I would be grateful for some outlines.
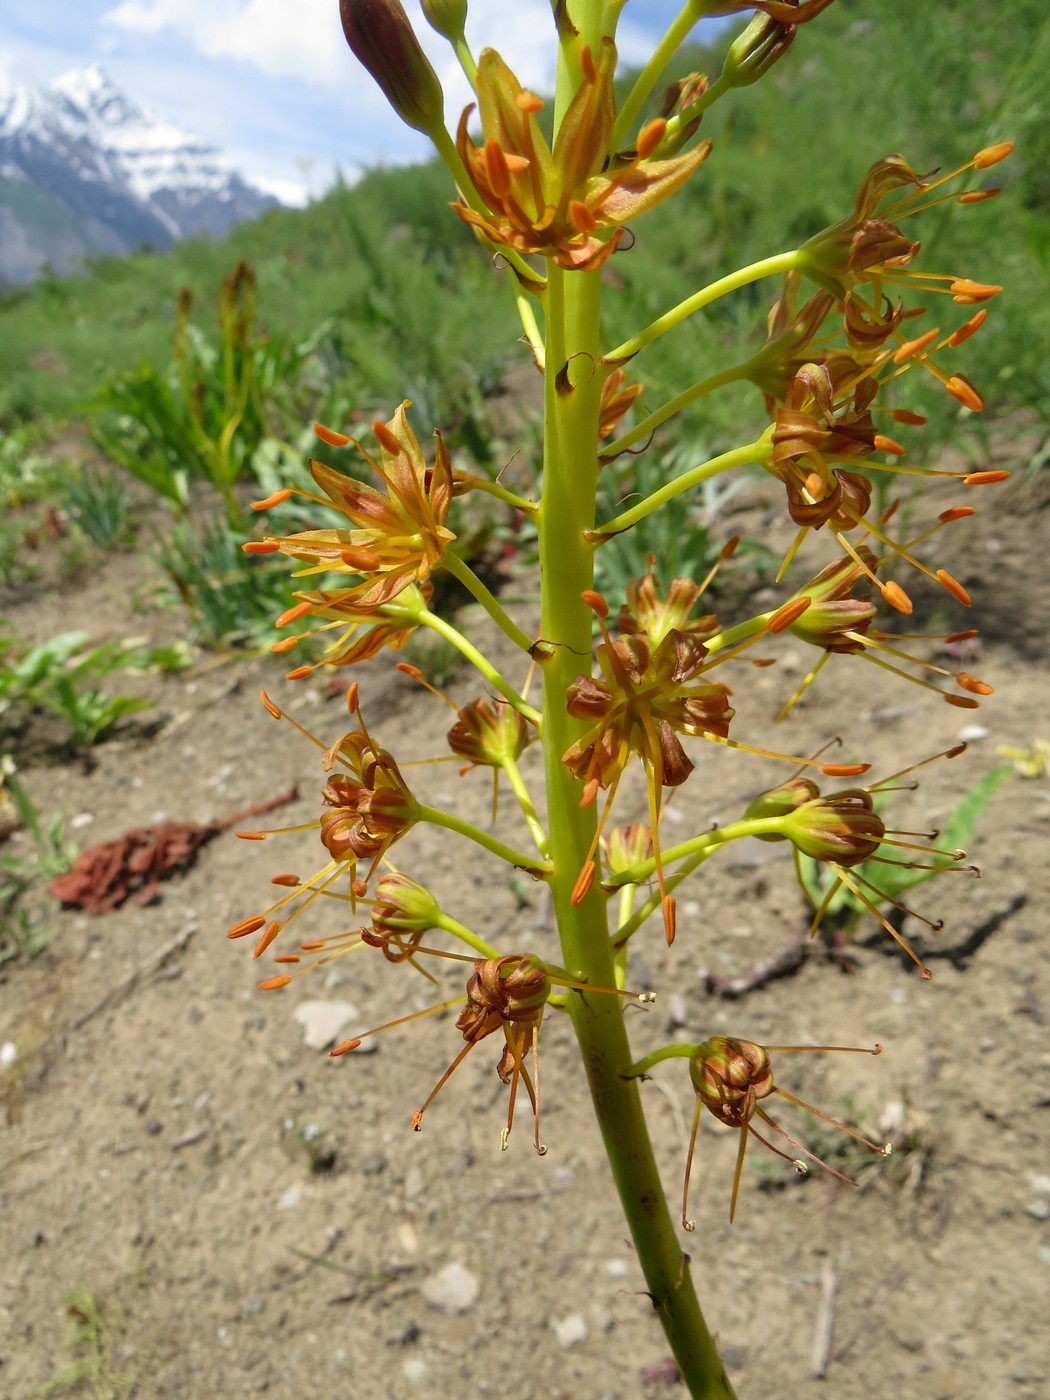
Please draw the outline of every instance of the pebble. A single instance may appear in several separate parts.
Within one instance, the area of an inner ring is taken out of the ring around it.
[[[1050,1201],[1044,1198],[1040,1198],[1032,1201],[1027,1204],[1026,1209],[1027,1214],[1036,1220],[1045,1221],[1050,1219]]]
[[[387,1168],[387,1158],[383,1152],[376,1150],[365,1154],[359,1159],[358,1169],[364,1176],[379,1175]]]
[[[429,1276],[421,1285],[422,1296],[429,1305],[441,1311],[452,1314],[468,1312],[474,1305],[480,1293],[480,1282],[477,1277],[457,1262],[452,1262],[436,1273]]]
[[[588,1327],[586,1319],[582,1313],[574,1313],[560,1320],[552,1321],[551,1326],[560,1344],[566,1348],[570,1348],[586,1340],[588,1333]]]
[[[356,1007],[349,1002],[312,1000],[300,1004],[293,1010],[293,1018],[302,1026],[303,1040],[307,1047],[316,1050],[322,1050],[336,1043],[350,1024],[361,1019]]]
[[[989,736],[990,731],[987,727],[976,724],[965,726],[959,730],[957,738],[961,741],[969,743],[983,740]]]
[[[70,819],[69,824],[72,829],[77,830],[82,829],[94,822],[95,818],[94,814],[90,812],[85,811],[76,814]]]
[[[425,1177],[418,1166],[411,1166],[406,1174],[404,1188],[405,1197],[410,1200],[415,1201],[423,1196],[425,1189]]]
[[[402,1364],[402,1372],[406,1379],[413,1382],[423,1382],[428,1376],[428,1367],[425,1361],[420,1357],[409,1357]]]
[[[12,1041],[6,1041],[0,1047],[0,1068],[5,1069],[11,1068],[16,1062],[18,1056],[17,1045]]]
[[[277,1202],[277,1209],[282,1210],[290,1210],[295,1208],[301,1200],[303,1195],[303,1186],[296,1184],[289,1187],[282,1193]]]
[[[605,1266],[605,1274],[611,1279],[620,1280],[626,1278],[629,1272],[629,1266],[626,1261],[618,1258],[608,1260]]]

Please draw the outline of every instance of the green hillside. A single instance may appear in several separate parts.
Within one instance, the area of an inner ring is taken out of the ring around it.
[[[1002,170],[1007,192],[993,205],[946,207],[927,216],[921,234],[930,264],[1008,287],[991,307],[988,324],[968,348],[967,372],[979,383],[992,411],[1026,405],[1046,415],[1050,392],[1043,351],[1050,328],[1050,110],[1044,76],[1050,65],[1050,19],[1041,0],[1007,0],[993,7],[961,3],[910,5],[883,0],[842,0],[801,32],[793,50],[766,80],[717,104],[704,124],[716,147],[682,199],[639,222],[635,248],[612,259],[609,274],[630,286],[631,326],[606,328],[616,338],[721,270],[789,246],[847,213],[864,170],[880,155],[899,149],[918,170],[950,167],[993,141],[1014,138],[1019,149]],[[248,259],[259,278],[259,326],[300,340],[317,333],[325,372],[353,403],[392,403],[406,394],[424,398],[437,420],[466,389],[497,383],[517,324],[490,263],[449,208],[446,172],[429,166],[412,170],[374,171],[353,188],[339,188],[302,211],[277,211],[223,240],[185,242],[169,254],[98,260],[75,279],[47,279],[0,301],[0,426],[80,412],[100,381],[147,358],[162,366],[169,362],[178,291],[186,285],[195,293],[194,321],[213,334],[218,285],[239,258]],[[646,357],[644,376],[655,392],[686,361],[694,372],[723,355],[728,340],[757,336],[776,289],[762,285],[681,328]],[[717,73],[718,55],[696,52],[689,63]]]

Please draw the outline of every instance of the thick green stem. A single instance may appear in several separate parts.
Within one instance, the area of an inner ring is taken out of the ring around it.
[[[415,819],[450,830],[481,846],[509,865],[539,874],[546,873],[546,864],[508,846],[477,826],[448,812],[423,804],[417,804]]]
[[[585,535],[593,526],[598,463],[600,273],[567,273],[549,263],[545,396],[545,450],[543,492],[537,521],[540,543],[542,605],[541,636],[548,645],[543,666],[543,723],[549,835],[553,869],[549,878],[561,941],[563,964],[572,976],[601,986],[616,986],[615,958],[608,934],[605,897],[596,885],[576,904],[573,890],[591,851],[596,822],[594,805],[580,807],[581,785],[560,759],[584,727],[566,711],[566,691],[581,671],[590,673],[592,613],[580,595],[593,584],[593,550]],[[612,997],[570,999],[569,1006],[610,1165],[653,1302],[690,1394],[703,1400],[731,1400],[732,1391],[699,1308],[689,1269],[665,1198],[636,1084],[621,1077],[633,1062],[621,1005]],[[577,24],[594,2],[581,0]]]

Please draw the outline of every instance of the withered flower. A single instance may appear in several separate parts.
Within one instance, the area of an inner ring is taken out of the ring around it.
[[[749,1041],[717,1035],[694,1047],[690,1060],[690,1075],[697,1098],[686,1164],[682,1221],[685,1230],[695,1230],[695,1222],[688,1217],[688,1193],[692,1161],[702,1107],[706,1107],[723,1124],[741,1129],[728,1218],[733,1222],[748,1139],[751,1135],[777,1156],[791,1162],[802,1175],[809,1171],[803,1157],[818,1164],[836,1178],[849,1184],[856,1184],[792,1137],[761,1107],[761,1101],[775,1094],[844,1132],[870,1150],[884,1157],[892,1152],[889,1144],[881,1146],[775,1085],[770,1054],[812,1050],[880,1054],[881,1045],[869,1050],[856,1047],[822,1046],[762,1046]],[[752,1124],[755,1116],[786,1141],[801,1157],[786,1153],[767,1140]]]

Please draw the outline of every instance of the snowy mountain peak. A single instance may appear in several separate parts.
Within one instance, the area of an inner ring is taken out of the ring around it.
[[[64,243],[77,245],[76,252],[125,252],[145,243],[163,249],[176,239],[205,233],[222,237],[234,223],[257,216],[277,203],[272,195],[246,182],[222,154],[175,125],[151,114],[124,95],[98,63],[69,71],[45,87],[0,86],[0,279],[31,281],[45,259],[65,271],[74,261],[64,250],[57,255],[45,239],[22,238],[16,221],[26,218],[23,201],[5,199],[4,181],[28,181],[65,210],[53,210],[52,222],[65,225]]]

